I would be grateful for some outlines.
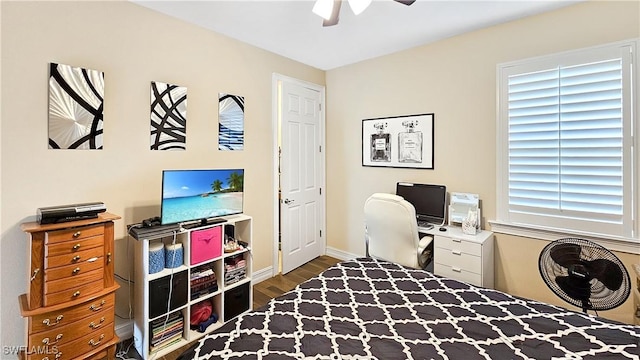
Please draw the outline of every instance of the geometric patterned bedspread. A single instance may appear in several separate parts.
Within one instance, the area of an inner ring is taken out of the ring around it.
[[[392,263],[368,258],[362,258],[339,263],[261,308],[240,316],[200,340],[178,359],[194,359],[465,359],[640,359],[640,327],[623,324],[535,301],[521,299],[495,290],[480,288],[454,280],[439,277],[425,271],[406,268]]]

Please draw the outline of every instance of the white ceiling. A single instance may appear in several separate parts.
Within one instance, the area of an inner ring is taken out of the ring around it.
[[[291,0],[269,1],[264,0],[206,1],[130,0],[140,5],[203,27],[269,51],[323,70],[330,69],[403,50],[460,34],[570,5],[583,0],[507,0],[497,1],[475,0],[460,1],[454,0],[418,0],[409,7],[390,0],[375,0],[361,15],[355,16],[345,0],[342,6],[338,25],[323,28],[321,18],[312,12],[313,0]]]

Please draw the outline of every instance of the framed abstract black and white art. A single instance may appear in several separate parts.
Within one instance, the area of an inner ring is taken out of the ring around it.
[[[362,120],[362,166],[431,169],[434,169],[434,113],[408,115],[367,119]]]
[[[186,145],[187,96],[187,88],[180,86],[159,82],[151,82],[151,101],[150,150],[186,150]]]
[[[219,96],[219,129],[218,150],[243,150],[244,142],[244,97],[242,96],[220,93]]]
[[[53,149],[103,149],[103,123],[104,95],[105,85],[103,72],[62,64],[50,63],[49,86],[48,142],[48,148]]]

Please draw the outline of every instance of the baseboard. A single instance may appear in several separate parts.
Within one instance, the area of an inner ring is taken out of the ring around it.
[[[119,337],[120,341],[123,341],[133,337],[133,319],[123,319],[116,316],[115,323],[115,334]]]
[[[354,259],[359,257],[363,257],[363,255],[354,254],[338,249],[331,247],[326,247],[325,255],[333,257],[336,258],[340,260],[349,260]]]
[[[273,268],[274,267],[271,266],[255,271],[252,272],[252,284],[256,284],[265,280],[269,279],[273,277]]]

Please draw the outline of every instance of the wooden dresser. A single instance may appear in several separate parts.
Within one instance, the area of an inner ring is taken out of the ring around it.
[[[26,360],[115,359],[115,347],[119,340],[114,331],[115,318],[115,291],[119,287],[114,280],[114,222],[119,216],[104,212],[96,218],[53,224],[41,225],[36,222],[22,224],[21,229],[28,234],[28,256],[30,267],[28,293],[19,297],[21,315],[28,318],[26,351],[21,354],[21,358]]]

